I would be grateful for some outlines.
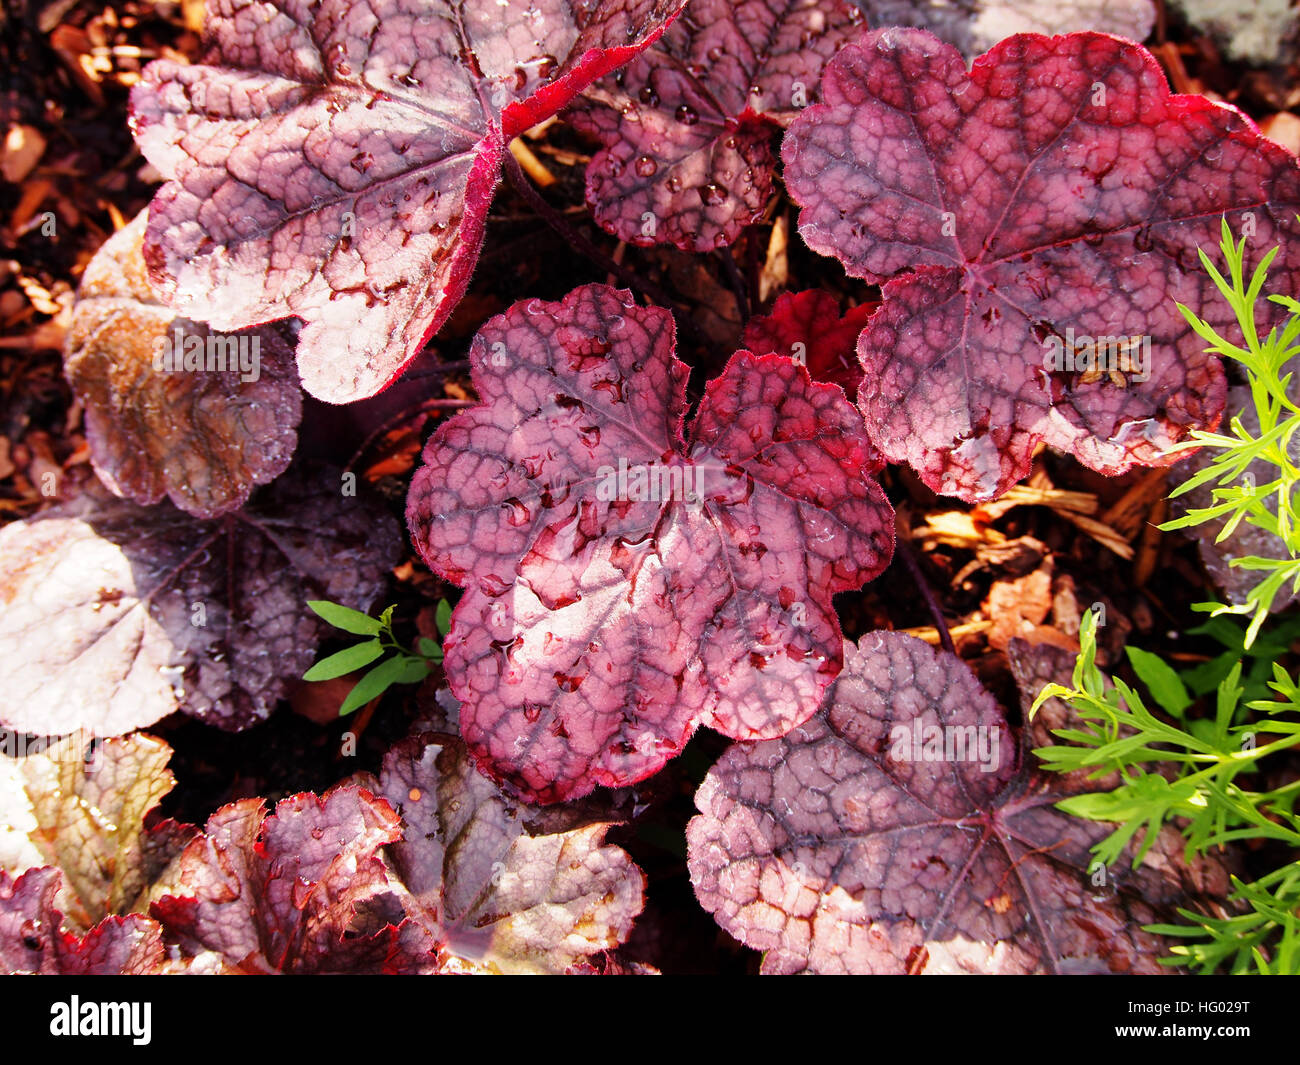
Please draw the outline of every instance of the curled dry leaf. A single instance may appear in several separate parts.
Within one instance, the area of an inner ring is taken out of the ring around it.
[[[66,889],[58,900],[60,908],[81,928],[87,928],[109,915],[144,911],[148,890],[194,835],[193,828],[168,820],[146,827],[146,816],[176,783],[167,765],[172,752],[166,742],[138,733],[86,745],[73,735],[39,752],[14,759],[0,753],[0,869],[15,875],[33,867],[49,865],[62,871]]]
[[[824,290],[808,290],[796,293],[786,292],[777,297],[768,315],[752,317],[745,327],[742,344],[755,353],[773,352],[803,360],[813,380],[840,385],[849,397],[856,397],[862,374],[856,352],[857,338],[879,304],[867,303],[850,308],[841,315],[839,303],[834,295]]]
[[[407,515],[414,542],[430,567],[464,588],[445,647],[447,675],[462,705],[459,725],[481,767],[531,801],[554,802],[645,778],[678,753],[699,723],[740,739],[779,735],[810,715],[841,666],[842,640],[831,597],[879,574],[893,547],[893,510],[870,475],[878,468],[857,413],[837,387],[815,383],[788,359],[738,352],[707,389],[689,432],[684,432],[687,369],[675,356],[670,313],[634,305],[629,294],[594,284],[575,290],[560,303],[522,302],[486,324],[470,347],[473,378],[483,404],[442,424],[430,440],[408,496]]]
[[[216,0],[208,5],[202,61],[194,66],[155,60],[132,91],[132,121],[142,153],[169,179],[152,203],[145,251],[151,275],[178,313],[237,330],[294,314],[304,320],[297,353],[302,384],[316,397],[339,404],[373,395],[394,379],[447,317],[465,290],[477,257],[506,142],[558,110],[590,82],[625,62],[660,33],[685,0],[378,0],[367,5],[331,0],[305,5],[282,0]]]
[[[212,521],[197,520],[166,504],[146,508],[92,490],[71,503],[0,531],[0,723],[44,736],[84,730],[99,736],[119,735],[149,725],[177,709],[227,729],[241,729],[267,717],[290,683],[310,666],[323,624],[305,605],[308,599],[327,599],[364,610],[377,597],[401,547],[397,527],[383,508],[365,498],[342,496],[338,472],[319,470],[279,478],[248,508]]]
[[[619,238],[636,244],[671,243],[684,250],[706,251],[733,243],[747,224],[761,216],[773,194],[776,159],[772,139],[814,95],[824,64],[836,50],[859,33],[863,16],[853,4],[835,0],[695,0],[660,39],[620,73],[589,90],[590,103],[571,115],[575,125],[604,143],[587,168],[587,197],[598,223]]]
[[[1141,929],[1171,906],[1226,890],[1227,877],[1216,863],[1182,864],[1177,833],[1162,839],[1157,854],[1141,867],[1109,869],[1100,885],[1088,848],[1105,829],[1060,813],[1052,805],[1064,795],[1028,785],[1017,771],[1015,745],[997,704],[961,660],[901,634],[872,632],[846,651],[845,668],[818,715],[781,739],[734,745],[710,771],[696,797],[700,814],[688,824],[689,867],[698,898],[728,932],[765,953],[764,972],[1158,972],[1161,942]]]
[[[34,868],[15,878],[0,870],[0,971],[10,974],[111,975],[139,975],[160,973],[166,960],[160,929],[155,921],[136,913],[123,917],[109,916],[83,935],[64,930],[56,899],[60,892],[61,876],[55,868]]]
[[[1163,449],[1195,429],[1217,425],[1226,393],[1223,371],[1176,309],[1179,300],[1221,329],[1235,328],[1196,254],[1217,241],[1221,215],[1249,234],[1252,262],[1280,241],[1284,246],[1273,267],[1284,287],[1300,288],[1300,165],[1234,108],[1196,96],[1171,95],[1156,60],[1137,44],[1098,34],[1009,37],[966,68],[958,51],[918,29],[874,31],[836,54],[823,77],[822,100],[796,119],[783,143],[787,185],[802,209],[799,230],[813,249],[839,259],[850,274],[884,285],[884,302],[858,341],[865,377],[859,398],[871,438],[890,460],[910,462],[930,488],[971,501],[995,498],[1028,471],[1034,446],[1045,441],[1104,474],[1119,474],[1135,464],[1169,464]]]
[[[415,973],[431,971],[433,942],[404,915],[399,886],[391,882],[379,850],[401,837],[400,820],[389,804],[360,788],[344,785],[320,797],[305,792],[282,800],[269,817],[261,800],[248,798],[221,808],[209,819],[202,836],[191,843],[178,862],[167,892],[155,900],[150,911],[188,956],[217,952],[230,971],[252,973]]]
[[[294,451],[302,401],[293,360],[293,346],[278,326],[230,334],[211,331],[204,324],[177,317],[157,296],[148,280],[141,250],[147,212],[142,212],[100,248],[83,275],[67,338],[65,371],[77,397],[84,403],[92,461],[100,477],[117,494],[145,504],[167,499],[197,517],[212,517],[242,506],[255,486],[269,482],[286,469]]]
[[[609,824],[597,822],[561,831],[538,830],[545,812],[510,799],[477,770],[462,741],[449,737],[414,737],[397,745],[386,758],[378,791],[404,818],[404,839],[387,847],[388,860],[413,898],[413,913],[437,941],[441,970],[459,972],[564,972],[622,944],[643,905],[644,877],[623,849],[603,843]]]

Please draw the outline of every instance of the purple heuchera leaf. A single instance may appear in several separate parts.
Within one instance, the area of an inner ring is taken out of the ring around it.
[[[851,274],[884,285],[884,303],[858,342],[865,376],[859,398],[872,439],[890,460],[910,462],[932,489],[971,501],[993,498],[1025,474],[1039,441],[1069,452],[1097,471],[1115,475],[1137,463],[1158,464],[1167,445],[1218,421],[1224,405],[1224,372],[1176,310],[1176,299],[1226,329],[1228,315],[1198,263],[1197,248],[1215,245],[1225,212],[1235,230],[1249,232],[1254,259],[1280,241],[1285,245],[1274,266],[1284,288],[1300,288],[1300,249],[1294,216],[1300,207],[1300,165],[1235,109],[1197,96],[1171,95],[1154,57],[1132,42],[1097,34],[1010,37],[976,60],[968,74],[958,51],[920,30],[875,30],[837,55],[822,80],[823,100],[795,120],[782,146],[789,190],[801,206],[800,231],[811,248],[839,259]],[[1084,337],[1116,341],[1101,351],[1114,375],[1089,370]]]
[[[386,0],[364,5],[345,0],[214,0],[208,6],[203,62],[192,67],[162,60],[148,66],[131,96],[134,127],[142,152],[169,180],[153,201],[145,250],[152,276],[179,314],[233,330],[296,314],[305,321],[298,347],[299,372],[308,391],[325,401],[344,402],[372,395],[393,380],[452,311],[475,265],[506,142],[560,108],[587,84],[624,62],[659,34],[684,0]]]
[[[927,30],[960,49],[969,59],[992,47],[1000,40],[1018,33],[1066,33],[1080,31],[1096,31],[1142,40],[1150,33],[1155,21],[1155,7],[1151,0],[853,0],[865,14],[871,27],[915,27]]]
[[[893,512],[871,475],[878,467],[857,413],[834,386],[816,384],[788,359],[738,352],[707,389],[689,433],[684,430],[687,367],[675,358],[672,317],[660,308],[638,308],[627,293],[592,284],[556,303],[520,302],[481,329],[470,349],[473,378],[483,404],[443,424],[429,441],[408,497],[407,516],[414,543],[430,566],[464,588],[446,645],[447,674],[461,702],[460,727],[481,767],[534,801],[552,802],[643,779],[676,755],[699,723],[741,739],[779,735],[809,715],[840,668],[842,640],[830,596],[874,578],[888,562],[893,546]]]
[[[767,315],[753,317],[746,324],[742,339],[743,346],[756,353],[773,352],[802,360],[814,380],[841,385],[849,397],[855,397],[863,375],[856,354],[857,339],[870,315],[877,309],[878,304],[866,303],[850,308],[841,316],[839,302],[833,294],[823,289],[780,293]]]
[[[291,343],[276,325],[232,335],[212,332],[204,324],[182,319],[160,302],[148,281],[141,249],[148,212],[142,211],[130,224],[110,238],[94,256],[83,275],[68,334],[64,373],[86,409],[87,436],[96,473],[117,494],[145,504],[169,498],[175,505],[199,517],[213,517],[242,506],[255,486],[269,482],[286,469],[294,452],[302,403]],[[200,348],[203,369],[185,369],[186,346]]]
[[[0,870],[0,971],[10,974],[109,975],[137,975],[158,973],[165,962],[161,930],[155,921],[136,913],[123,917],[109,916],[81,936],[62,928],[62,915],[55,904],[62,880],[59,870],[48,867],[31,869],[15,879]]]
[[[253,973],[412,973],[432,970],[432,942],[418,926],[406,920],[398,886],[391,882],[379,849],[401,838],[400,819],[388,803],[359,787],[341,786],[320,797],[306,793],[285,798],[268,817],[260,799],[244,799],[219,809],[182,856],[169,892],[156,900],[150,910],[188,955],[215,950],[232,970]]]
[[[695,0],[662,37],[623,71],[588,91],[593,104],[573,113],[573,124],[604,142],[587,168],[587,198],[599,223],[619,238],[636,244],[671,243],[685,250],[705,251],[734,242],[744,227],[762,214],[772,196],[776,159],[771,140],[813,97],[823,66],[839,47],[859,34],[863,16],[852,4],[819,0]]]
[[[387,754],[377,792],[404,817],[404,839],[387,848],[387,861],[411,895],[408,910],[438,942],[440,972],[564,972],[623,942],[643,905],[644,876],[624,850],[603,842],[611,823],[596,821],[558,829],[545,825],[547,812],[512,801],[477,770],[463,741],[449,736],[412,736]]]
[[[1181,863],[1182,839],[1172,829],[1136,871],[1119,864],[1104,889],[1092,886],[1090,846],[1107,828],[1070,817],[1053,807],[1064,794],[1024,785],[1006,720],[992,698],[962,661],[903,634],[876,632],[847,647],[844,670],[817,716],[778,740],[734,745],[708,774],[695,799],[701,813],[687,825],[689,868],[698,899],[729,933],[765,953],[763,972],[1159,972],[1160,941],[1140,928],[1196,897],[1223,894],[1227,873],[1215,862]]]
[[[242,729],[268,716],[287,688],[313,662],[316,643],[326,626],[304,604],[320,597],[365,610],[379,593],[401,547],[397,525],[376,500],[342,495],[338,470],[294,471],[278,479],[243,511],[202,522],[165,503],[148,508],[114,498],[97,485],[73,502],[0,529],[0,723],[43,736],[84,730],[102,736],[125,734],[179,710],[226,729]]]

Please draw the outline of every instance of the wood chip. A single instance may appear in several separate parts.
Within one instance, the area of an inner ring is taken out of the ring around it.
[[[1134,549],[1124,537],[1114,529],[1102,522],[1083,515],[1065,511],[1058,511],[1061,515],[1102,545],[1124,560],[1131,560],[1134,555]]]
[[[551,172],[533,152],[522,139],[517,137],[509,142],[509,149],[511,153],[531,180],[540,187],[546,188],[554,185],[557,180]]]
[[[1114,529],[1130,541],[1138,534],[1153,507],[1166,497],[1168,490],[1168,471],[1164,467],[1148,471],[1138,480],[1113,504],[1100,516],[1100,520]]]
[[[996,500],[978,505],[973,511],[981,520],[991,522],[1001,517],[1016,506],[1029,505],[1047,506],[1062,513],[1067,512],[1090,515],[1096,513],[1099,505],[1095,495],[1091,493],[1061,490],[1051,487],[1039,487],[1022,484],[1014,486]]]
[[[985,620],[978,620],[949,627],[949,633],[954,642],[966,636],[975,635],[986,632],[992,626],[992,622]],[[933,626],[920,627],[898,630],[937,647],[941,642],[937,628]]]
[[[789,222],[788,211],[782,211],[774,220],[767,248],[765,261],[759,276],[759,302],[764,303],[774,295],[785,289],[788,284],[788,265]]]
[[[0,150],[0,174],[7,183],[16,184],[24,180],[37,165],[46,148],[46,140],[39,130],[31,126],[17,124],[10,127]]]

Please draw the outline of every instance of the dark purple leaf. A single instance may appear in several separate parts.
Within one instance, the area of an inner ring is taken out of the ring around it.
[[[690,432],[684,435],[686,367],[674,357],[674,323],[666,310],[636,307],[628,294],[594,284],[575,290],[560,303],[519,303],[484,326],[470,347],[474,381],[483,404],[443,424],[430,440],[408,496],[408,521],[416,546],[432,568],[464,588],[445,648],[447,676],[461,701],[460,727],[481,767],[532,801],[553,802],[645,778],[676,754],[700,723],[741,739],[779,735],[809,715],[840,668],[842,640],[830,597],[876,576],[888,562],[893,546],[893,511],[870,475],[878,468],[856,412],[837,387],[815,384],[786,358],[739,353],[707,388]]]
[[[994,498],[1027,472],[1034,447],[1044,441],[1106,474],[1169,461],[1163,450],[1195,428],[1214,427],[1224,407],[1225,376],[1174,306],[1177,299],[1226,330],[1228,313],[1197,261],[1197,248],[1215,245],[1224,213],[1236,231],[1249,233],[1253,262],[1280,240],[1284,247],[1273,268],[1283,288],[1300,288],[1300,247],[1294,218],[1300,205],[1300,165],[1234,108],[1196,96],[1171,95],[1155,58],[1135,44],[1100,34],[1012,37],[976,60],[969,74],[958,52],[921,30],[876,30],[837,55],[822,80],[823,100],[796,119],[782,145],[788,188],[801,205],[800,232],[814,250],[837,257],[852,275],[885,285],[885,300],[858,342],[865,377],[859,398],[872,439],[891,461],[909,461],[932,489],[971,501]],[[1103,374],[1087,368],[1084,338],[1102,338]]]
[[[671,243],[685,250],[704,251],[733,243],[746,225],[761,215],[772,196],[776,160],[772,145],[773,133],[787,124],[812,99],[824,64],[839,47],[859,34],[862,16],[851,3],[808,0],[696,0],[661,38],[622,72],[589,91],[592,104],[571,116],[576,126],[600,139],[604,145],[587,167],[587,197],[599,224],[621,239],[638,244]]]
[[[695,799],[701,813],[688,824],[689,865],[698,898],[728,932],[765,953],[764,972],[1158,972],[1162,943],[1140,927],[1202,896],[1223,895],[1228,877],[1216,862],[1181,863],[1182,839],[1171,829],[1140,868],[1095,869],[1088,849],[1106,827],[1071,818],[1052,805],[1065,796],[1017,774],[1015,746],[1000,709],[961,660],[902,634],[877,632],[846,648],[844,669],[818,715],[780,739],[734,745],[708,774]]]
[[[684,0],[381,0],[368,6],[337,0],[305,5],[282,0],[214,0],[208,6],[203,62],[192,67],[161,59],[148,66],[132,94],[133,123],[141,150],[169,180],[153,201],[145,250],[151,274],[177,312],[224,329],[240,329],[295,314],[304,320],[297,357],[303,384],[314,396],[337,403],[371,396],[392,381],[448,316],[464,291],[474,266],[507,141],[554,112],[594,79],[625,62],[661,32]]]
[[[873,27],[909,26],[927,30],[960,49],[965,56],[973,58],[1006,37],[1019,33],[1061,34],[1082,31],[1098,31],[1143,41],[1152,30],[1156,14],[1152,0],[854,0],[855,5],[866,14],[868,24]]]
[[[293,346],[277,326],[231,334],[213,333],[205,325],[180,318],[160,302],[149,283],[141,252],[147,212],[105,242],[83,275],[67,339],[65,373],[86,410],[86,430],[96,471],[113,492],[141,503],[156,503],[165,497],[197,517],[213,517],[243,505],[254,487],[269,482],[286,469],[294,451],[302,400],[293,359]]]
[[[179,710],[227,729],[241,729],[266,717],[293,681],[312,664],[323,623],[305,606],[307,600],[323,598],[364,609],[377,597],[401,547],[397,527],[382,507],[362,497],[347,496],[337,471],[321,470],[282,476],[246,509],[212,521],[199,521],[164,503],[150,508],[114,499],[101,490],[0,531],[0,721],[15,729],[54,736],[83,729],[101,736],[123,734]]]

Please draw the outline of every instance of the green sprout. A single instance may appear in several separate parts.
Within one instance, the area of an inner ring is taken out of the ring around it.
[[[1162,962],[1208,972],[1300,974],[1300,817],[1295,808],[1300,782],[1287,767],[1300,743],[1300,683],[1277,662],[1300,632],[1294,618],[1265,625],[1279,592],[1300,587],[1300,534],[1292,498],[1300,473],[1290,454],[1291,438],[1300,427],[1300,408],[1289,398],[1285,364],[1300,351],[1300,302],[1286,295],[1266,297],[1289,311],[1289,320],[1260,339],[1255,315],[1276,247],[1245,282],[1245,237],[1238,244],[1224,219],[1221,244],[1227,277],[1202,250],[1200,261],[1235,314],[1245,346],[1233,344],[1180,303],[1179,309],[1210,351],[1240,363],[1249,383],[1260,432],[1248,432],[1239,414],[1231,419],[1228,433],[1197,432],[1176,450],[1202,446],[1215,453],[1212,463],[1171,493],[1171,498],[1213,480],[1212,506],[1192,509],[1161,529],[1182,529],[1225,518],[1221,541],[1245,520],[1277,536],[1285,547],[1285,558],[1238,558],[1231,564],[1264,574],[1242,605],[1198,604],[1212,619],[1194,632],[1214,638],[1226,650],[1201,666],[1180,673],[1149,651],[1128,649],[1129,664],[1148,696],[1097,668],[1096,616],[1090,612],[1082,619],[1079,654],[1070,685],[1050,684],[1036,698],[1030,717],[1052,696],[1066,701],[1078,715],[1077,726],[1052,730],[1061,743],[1034,750],[1048,771],[1088,771],[1090,780],[1117,773],[1121,783],[1111,791],[1071,796],[1057,805],[1071,815],[1115,826],[1092,850],[1103,863],[1117,862],[1132,843],[1133,865],[1140,863],[1166,824],[1182,833],[1188,860],[1241,840],[1290,849],[1291,859],[1252,883],[1233,876],[1227,917],[1178,910],[1186,924],[1149,925],[1148,931],[1181,940]],[[1277,471],[1258,482],[1247,468],[1258,462]],[[1221,614],[1249,615],[1245,631]]]
[[[329,601],[313,600],[306,604],[320,617],[334,627],[348,633],[369,638],[323,659],[313,665],[302,677],[308,681],[323,681],[338,678],[375,663],[350,690],[339,709],[340,716],[347,715],[381,695],[393,684],[417,684],[428,676],[434,664],[443,662],[442,646],[425,636],[418,639],[414,650],[409,650],[398,641],[392,630],[393,605],[375,617]],[[451,606],[442,599],[436,609],[436,626],[444,638],[450,627]]]

